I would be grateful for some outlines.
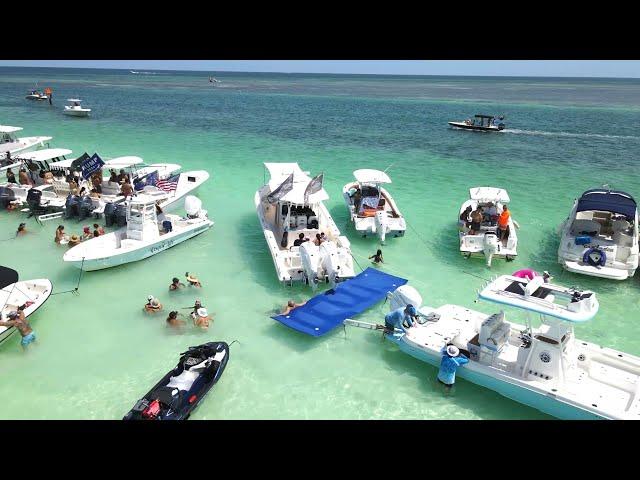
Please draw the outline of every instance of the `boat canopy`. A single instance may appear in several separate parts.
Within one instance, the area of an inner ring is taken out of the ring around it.
[[[391,179],[385,172],[377,170],[371,169],[360,169],[353,172],[355,179],[360,183],[370,183],[377,184],[388,183],[392,183]]]
[[[0,125],[0,133],[12,133],[23,130],[23,128],[21,127],[8,126],[4,125]]]
[[[278,315],[270,317],[299,332],[317,337],[325,334],[343,323],[347,319],[360,313],[385,298],[386,294],[407,283],[406,279],[390,275],[374,268],[369,267],[357,276],[338,284],[335,288],[327,291],[312,298],[303,305],[295,309],[289,315]]]
[[[485,118],[492,119],[496,117],[493,115],[489,115],[477,114],[473,116],[476,118]]]
[[[278,200],[281,202],[288,202],[294,204],[305,205],[305,192],[312,179],[307,173],[302,171],[297,163],[264,163],[264,165],[270,173],[269,188],[272,193],[275,190],[293,173],[293,188]],[[316,192],[309,194],[307,203],[312,204],[327,200],[329,196],[323,187]]]
[[[635,217],[637,207],[634,199],[631,195],[621,191],[602,189],[594,189],[584,192],[578,201],[577,212],[586,211],[605,211],[625,215],[626,217],[633,218]]]
[[[592,319],[597,313],[599,306],[595,293],[591,291],[581,291],[544,282],[543,277],[537,276],[530,280],[503,274],[487,284],[477,295],[480,299],[519,308],[573,323],[581,323]]]
[[[0,288],[4,288],[7,286],[18,282],[19,277],[18,272],[8,267],[0,266]]]
[[[55,158],[64,156],[72,154],[72,150],[61,148],[53,148],[47,149],[32,151],[34,152],[20,153],[18,157],[24,160],[29,160],[34,162],[45,161]]]
[[[143,159],[139,157],[135,156],[123,156],[110,159],[105,161],[102,168],[125,168],[129,167],[143,163]]]
[[[470,198],[471,200],[475,200],[481,202],[499,202],[503,204],[506,204],[510,202],[509,196],[506,190],[493,187],[474,187],[469,190]]]
[[[83,101],[80,99],[74,98],[70,98],[68,99],[67,100],[67,101],[71,102],[75,102],[80,103]]]

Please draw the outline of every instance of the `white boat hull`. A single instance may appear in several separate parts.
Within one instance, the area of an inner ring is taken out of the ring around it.
[[[111,251],[105,250],[111,255],[103,256],[91,249],[91,242],[112,240],[104,237],[121,235],[126,231],[126,227],[97,238],[86,241],[77,246],[72,248],[64,255],[63,260],[84,271],[92,271],[105,269],[145,259],[181,243],[206,231],[213,226],[213,221],[208,220],[199,222],[189,229],[167,233],[163,235],[156,241],[152,243],[138,242],[130,248],[122,248]],[[83,259],[83,251],[87,256]]]
[[[65,107],[65,110],[62,112],[66,115],[76,117],[86,117],[90,115],[91,109],[77,108],[71,108]]]
[[[11,284],[0,291],[0,305],[4,306],[2,310],[4,320],[6,318],[6,314],[17,309],[18,306],[22,305],[27,301],[35,302],[24,310],[25,316],[27,318],[38,310],[47,300],[51,294],[52,290],[52,283],[47,279],[35,279]],[[16,331],[15,327],[0,327],[0,344]]]

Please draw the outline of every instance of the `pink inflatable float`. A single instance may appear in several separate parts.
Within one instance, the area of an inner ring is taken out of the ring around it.
[[[533,280],[534,277],[539,276],[541,275],[537,273],[537,272],[531,269],[522,269],[513,273],[512,276],[520,278],[526,278],[529,280]]]

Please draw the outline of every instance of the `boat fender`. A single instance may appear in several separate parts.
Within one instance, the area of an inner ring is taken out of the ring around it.
[[[282,237],[281,243],[281,247],[286,247],[288,243],[288,232],[289,231],[285,230]]]
[[[606,263],[606,253],[601,249],[597,247],[592,247],[585,252],[583,258],[583,263],[596,267],[600,266],[604,266]]]

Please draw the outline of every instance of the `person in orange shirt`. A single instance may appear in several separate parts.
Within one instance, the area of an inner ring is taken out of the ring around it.
[[[508,235],[510,212],[505,204],[502,212],[498,218],[498,222],[497,235],[500,241],[507,238]]]
[[[52,89],[48,87],[46,89],[45,87],[44,93],[48,96],[49,104],[52,105]]]

